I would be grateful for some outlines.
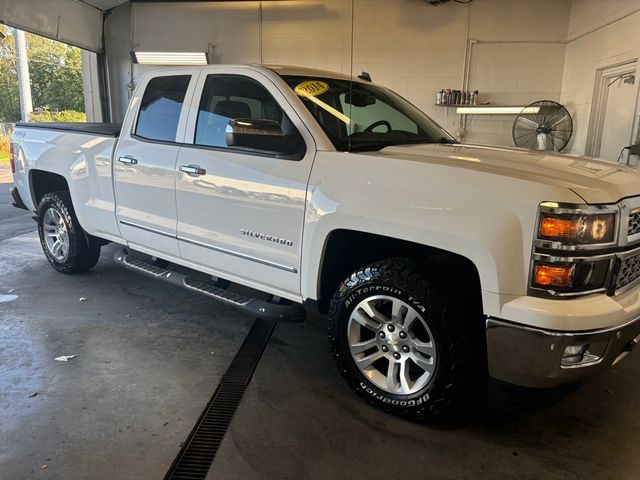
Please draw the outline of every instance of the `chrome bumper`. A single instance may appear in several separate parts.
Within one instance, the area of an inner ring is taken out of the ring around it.
[[[525,387],[536,388],[548,388],[578,382],[615,364],[634,348],[640,336],[640,318],[614,328],[581,332],[559,332],[533,328],[494,318],[488,318],[486,324],[487,347],[489,374],[494,379]],[[563,355],[568,345],[589,344],[589,349],[592,354],[584,363],[573,365],[563,365]]]

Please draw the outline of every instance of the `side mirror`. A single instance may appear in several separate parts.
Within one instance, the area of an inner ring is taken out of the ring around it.
[[[285,135],[282,130],[279,123],[273,120],[257,119],[231,119],[226,127],[225,138],[228,146],[281,154],[290,155],[300,151],[303,144],[302,138],[298,135]]]

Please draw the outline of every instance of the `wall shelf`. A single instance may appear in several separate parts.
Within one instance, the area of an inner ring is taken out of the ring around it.
[[[518,115],[522,113],[533,114],[537,114],[539,111],[539,107],[530,107],[526,105],[500,105],[494,104],[474,105],[452,104],[435,104],[436,107],[456,108],[456,113],[463,115]]]

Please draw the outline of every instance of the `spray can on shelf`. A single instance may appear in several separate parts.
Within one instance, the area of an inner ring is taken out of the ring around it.
[[[443,102],[443,90],[439,91],[438,90],[436,97],[436,105],[441,105]]]
[[[479,103],[479,91],[477,90],[476,89],[473,93],[473,100],[472,104],[474,105],[478,105]]]

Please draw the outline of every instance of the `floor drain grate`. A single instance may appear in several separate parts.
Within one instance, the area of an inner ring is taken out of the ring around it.
[[[224,375],[222,380],[178,455],[166,475],[164,480],[195,480],[206,479],[208,473],[240,402],[267,345],[275,327],[275,322],[269,320],[257,319],[254,323],[243,343]]]

